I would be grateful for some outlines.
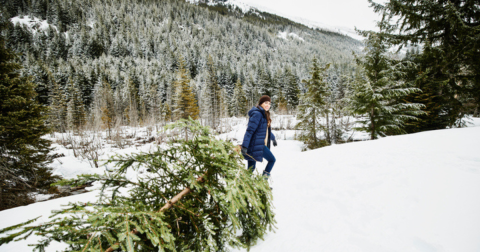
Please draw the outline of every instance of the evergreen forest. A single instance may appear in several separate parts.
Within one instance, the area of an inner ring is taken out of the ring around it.
[[[245,109],[253,107],[260,95],[267,94],[275,99],[281,95],[285,97],[288,109],[293,112],[298,104],[298,92],[303,89],[301,80],[307,76],[312,54],[317,56],[321,64],[333,63],[331,75],[352,74],[354,69],[352,51],[359,51],[362,43],[346,36],[307,27],[268,13],[243,13],[239,10],[221,5],[211,6],[201,3],[197,5],[178,0],[152,1],[121,0],[117,1],[88,1],[54,0],[20,1],[2,1],[5,15],[8,19],[28,17],[46,21],[49,25],[29,27],[19,22],[10,23],[8,29],[3,32],[8,39],[7,46],[20,54],[19,61],[23,66],[23,74],[33,77],[40,103],[50,106],[52,115],[50,122],[56,131],[78,128],[89,122],[106,127],[110,124],[135,126],[150,121],[167,121],[181,117],[173,113],[177,106],[175,85],[182,63],[186,73],[181,77],[191,86],[201,116],[212,126],[216,126],[216,120],[211,114],[226,116],[246,116]],[[278,36],[280,32],[295,33],[298,38],[290,36],[285,39]],[[212,85],[218,85],[218,91],[211,93]],[[239,107],[228,104],[238,104],[238,100],[245,100]],[[234,92],[238,82],[242,92]]]

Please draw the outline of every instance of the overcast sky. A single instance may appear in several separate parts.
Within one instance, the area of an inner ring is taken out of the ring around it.
[[[261,9],[270,10],[283,16],[288,15],[288,16],[299,17],[333,26],[338,26],[352,28],[356,27],[363,30],[368,30],[375,29],[375,21],[380,19],[379,15],[374,13],[367,0],[238,0],[238,1]],[[384,3],[387,0],[377,0],[376,2]]]

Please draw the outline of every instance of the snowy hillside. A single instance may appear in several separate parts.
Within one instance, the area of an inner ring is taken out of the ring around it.
[[[480,146],[477,141],[480,137],[480,127],[472,128],[441,130],[328,147],[306,152],[298,153],[300,143],[283,141],[272,151],[277,158],[277,163],[272,172],[274,176],[274,198],[279,228],[251,251],[456,251],[471,252],[480,250],[480,180]]]
[[[333,24],[328,24],[322,23],[315,21],[310,20],[300,17],[293,16],[288,14],[279,12],[267,7],[258,5],[250,5],[238,0],[228,0],[224,2],[222,0],[222,4],[226,6],[231,6],[239,9],[244,13],[250,12],[255,13],[262,12],[266,12],[280,16],[289,19],[293,21],[304,25],[310,28],[314,29],[318,28],[319,29],[333,32],[348,36],[357,40],[363,40],[364,38],[356,33],[356,31],[352,28],[344,27]],[[210,5],[215,5],[219,3],[213,0],[210,0],[206,2]],[[196,4],[201,0],[187,0],[185,1]],[[287,35],[281,35],[282,38]]]
[[[480,120],[476,119],[476,127],[441,130],[331,146],[301,153],[301,143],[293,140],[280,140],[272,150],[277,160],[272,172],[272,180],[277,227],[276,232],[267,234],[265,241],[261,241],[251,251],[417,251],[453,251],[472,252],[480,250],[480,175],[480,126]],[[33,204],[0,212],[0,229],[42,215],[41,221],[47,221],[51,210],[58,209],[69,201],[94,201],[98,192],[90,187],[91,192]],[[35,242],[35,236],[25,241],[15,242],[0,247],[1,252],[32,251],[26,244]],[[72,165],[71,169],[88,169],[89,163]],[[64,245],[53,243],[46,251],[60,250]],[[243,134],[245,125],[239,125],[235,130],[237,136]],[[146,145],[138,150],[148,150],[152,146]],[[97,173],[103,169],[89,168]],[[265,163],[257,166],[262,171]],[[69,165],[74,161],[64,161]]]

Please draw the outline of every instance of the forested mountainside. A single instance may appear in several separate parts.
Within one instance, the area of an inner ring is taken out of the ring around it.
[[[207,61],[211,55],[214,70],[225,101],[229,103],[234,96],[235,83],[239,80],[250,106],[255,103],[259,94],[268,94],[274,97],[282,90],[302,88],[301,80],[308,76],[310,63],[315,55],[321,64],[332,63],[329,74],[334,78],[343,74],[352,74],[354,68],[352,51],[359,51],[361,43],[351,38],[330,32],[314,30],[275,15],[254,10],[244,13],[238,9],[220,4],[212,6],[202,3],[193,4],[180,0],[146,1],[130,0],[88,0],[84,1],[66,0],[1,0],[3,16],[11,21],[9,29],[4,31],[9,47],[20,53],[19,59],[23,65],[25,74],[33,76],[41,103],[46,104],[56,103],[55,99],[61,99],[64,104],[82,102],[86,111],[92,110],[96,94],[107,84],[119,112],[131,110],[128,106],[134,96],[135,109],[139,111],[140,117],[159,107],[173,106],[173,85],[180,61],[184,61],[201,111],[202,109],[202,92],[208,80]]]

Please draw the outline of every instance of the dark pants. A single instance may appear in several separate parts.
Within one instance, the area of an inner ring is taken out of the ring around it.
[[[263,174],[270,175],[270,173],[276,160],[275,158],[267,146],[264,146],[263,154],[263,158],[265,158],[268,162],[268,163]],[[255,170],[256,162],[254,161],[250,161],[249,159],[248,164],[248,169],[253,172]]]

